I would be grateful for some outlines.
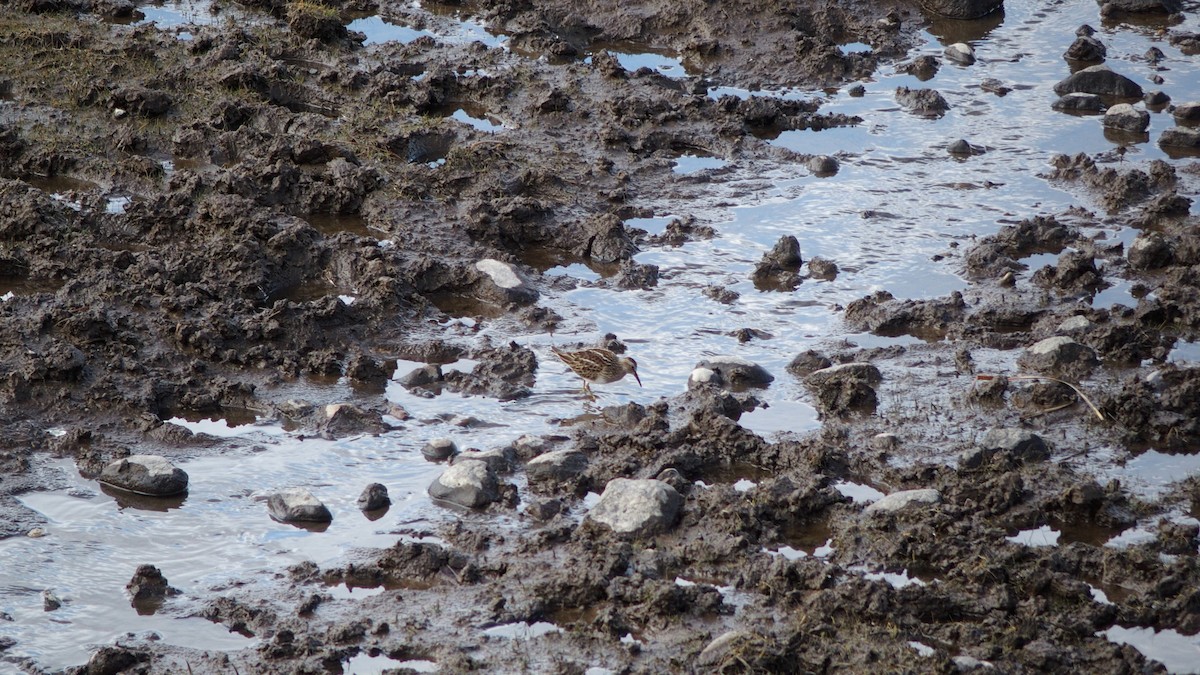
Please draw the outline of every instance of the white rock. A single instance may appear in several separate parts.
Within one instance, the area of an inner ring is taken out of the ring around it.
[[[428,492],[432,498],[468,508],[478,508],[499,500],[499,482],[494,471],[483,461],[463,461],[453,465],[444,471],[428,488]]]
[[[864,512],[870,514],[881,512],[896,512],[904,509],[912,505],[930,505],[939,503],[941,499],[940,493],[933,489],[917,489],[895,492],[867,506]]]
[[[944,49],[944,57],[961,65],[970,65],[976,62],[975,51],[971,46],[965,43],[955,43],[948,46]]]
[[[661,481],[650,479],[634,479],[616,478],[609,482],[600,498],[588,513],[588,518],[609,527],[617,533],[637,536],[649,534],[667,529],[673,524],[682,506],[683,498],[673,487]]]
[[[514,265],[490,258],[478,261],[475,265],[476,269],[489,276],[494,284],[503,289],[516,289],[525,285],[525,281]]]
[[[270,495],[268,502],[268,508],[271,516],[282,522],[328,522],[332,521],[332,515],[326,506],[306,488],[291,488],[278,491]]]
[[[180,494],[187,490],[188,476],[184,471],[176,467],[163,457],[156,455],[133,455],[126,458],[113,461],[104,468],[98,480],[107,485],[139,494],[151,496],[170,496]]]

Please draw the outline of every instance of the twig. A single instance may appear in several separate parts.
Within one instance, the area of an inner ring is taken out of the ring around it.
[[[1012,375],[1010,376],[1003,376],[1010,380],[1047,380],[1059,383],[1071,388],[1101,421],[1106,421],[1106,419],[1098,408],[1086,395],[1079,387],[1069,382],[1054,377],[1037,375]],[[977,380],[989,381],[1001,376],[994,375],[982,374],[975,376]]]

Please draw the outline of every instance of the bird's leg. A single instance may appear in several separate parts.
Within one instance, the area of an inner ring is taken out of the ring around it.
[[[595,399],[595,394],[591,389],[589,383],[585,380],[583,384],[582,393],[590,399]]]

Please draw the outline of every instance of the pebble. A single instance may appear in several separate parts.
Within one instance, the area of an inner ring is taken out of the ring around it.
[[[706,358],[695,365],[693,372],[694,376],[697,370],[708,370],[720,377],[723,382],[735,388],[748,387],[765,388],[775,379],[767,370],[758,364],[740,357],[729,355],[719,355]],[[701,373],[700,377],[708,377]]]
[[[1139,110],[1126,103],[1113,105],[1106,111],[1103,120],[1103,125],[1107,128],[1136,133],[1144,133],[1150,125],[1150,113],[1144,110]]]
[[[434,462],[444,461],[458,453],[458,447],[450,438],[438,438],[429,441],[421,449],[422,454],[427,461]]]
[[[1076,378],[1084,377],[1100,364],[1093,349],[1065,336],[1054,336],[1042,340],[1027,348],[1018,358],[1017,362],[1020,367],[1039,373]]]
[[[969,44],[959,42],[949,45],[944,50],[943,54],[949,60],[964,66],[973,65],[976,61],[975,51]]]

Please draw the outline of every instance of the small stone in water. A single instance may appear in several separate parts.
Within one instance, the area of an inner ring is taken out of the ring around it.
[[[366,487],[358,498],[357,503],[359,509],[365,511],[372,511],[380,509],[390,505],[391,501],[386,486],[379,483],[371,483]]]

